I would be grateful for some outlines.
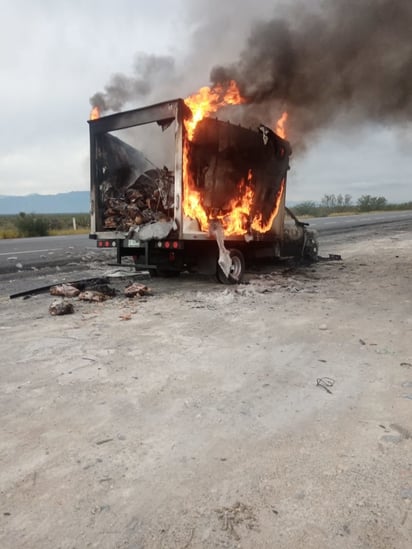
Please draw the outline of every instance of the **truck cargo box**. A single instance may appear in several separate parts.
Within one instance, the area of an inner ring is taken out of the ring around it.
[[[156,105],[90,120],[91,176],[91,237],[96,238],[101,247],[113,246],[118,249],[118,260],[127,255],[135,257],[137,265],[160,269],[169,255],[177,272],[189,266],[200,265],[207,249],[208,263],[222,266],[222,255],[235,245],[241,254],[260,249],[263,242],[274,255],[279,255],[285,240],[285,202],[286,184],[291,148],[288,142],[263,125],[255,129],[248,129],[220,120],[206,117],[198,123],[190,141],[184,124],[192,115],[182,99],[178,99]],[[304,232],[302,224],[298,231],[300,239]],[[205,243],[201,246],[192,244],[201,241]]]

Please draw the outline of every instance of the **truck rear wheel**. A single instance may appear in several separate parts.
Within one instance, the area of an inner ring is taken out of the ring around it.
[[[303,252],[303,256],[311,261],[318,261],[318,254],[319,248],[317,236],[315,232],[307,229],[305,237],[305,244]]]
[[[245,262],[244,257],[241,251],[236,249],[230,249],[229,252],[231,257],[232,263],[230,269],[229,275],[227,277],[218,263],[217,268],[217,278],[220,283],[225,284],[237,284],[241,282],[243,278],[245,269]]]

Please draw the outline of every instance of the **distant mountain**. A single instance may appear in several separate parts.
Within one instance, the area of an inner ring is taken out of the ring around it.
[[[0,195],[0,215],[10,215],[17,214],[21,212],[30,213],[46,214],[61,213],[88,213],[90,208],[90,195],[88,191],[73,191],[73,192],[54,194],[56,195],[46,195],[34,194],[23,196],[12,196]],[[291,207],[295,206],[299,202],[287,200],[287,205]]]
[[[89,203],[90,199],[90,195],[88,191],[73,191],[73,192],[54,194],[56,195],[46,195],[34,194],[23,196],[0,196],[0,215],[8,215],[17,214],[21,212],[30,213],[46,214],[61,213],[88,213],[90,208]]]

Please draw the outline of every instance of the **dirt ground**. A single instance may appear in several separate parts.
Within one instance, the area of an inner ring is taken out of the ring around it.
[[[10,300],[4,292],[0,299],[0,491],[0,547],[5,549],[160,548],[335,548],[409,549],[412,545],[412,231],[381,231],[367,240],[344,240],[331,251],[343,255],[343,261],[322,261],[308,268],[274,268],[249,274],[247,283],[234,288],[188,277],[178,281],[150,280],[154,296],[129,301],[120,296],[99,305],[73,301],[75,314],[53,318],[47,311],[52,298],[45,294],[27,299]],[[116,281],[118,289],[127,283]]]

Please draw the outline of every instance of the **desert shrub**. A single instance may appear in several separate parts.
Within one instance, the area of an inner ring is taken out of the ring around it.
[[[305,201],[303,202],[295,205],[292,209],[296,216],[297,215],[304,215],[315,216],[316,214],[317,208],[318,210],[316,203],[312,201]]]
[[[66,227],[63,222],[63,221],[61,216],[54,215],[49,215],[48,217],[47,215],[49,230],[60,230]],[[45,217],[42,218],[45,219]]]
[[[75,214],[77,225],[80,228],[89,228],[90,224],[90,215],[88,214],[77,214],[76,216]]]
[[[48,220],[43,217],[32,214],[27,214],[24,212],[20,212],[18,216],[16,217],[15,222],[16,227],[20,236],[24,237],[43,236],[47,236],[49,233],[49,225]]]
[[[387,201],[385,197],[381,196],[362,195],[358,200],[357,203],[360,212],[364,212],[380,210],[384,210],[387,204]]]

